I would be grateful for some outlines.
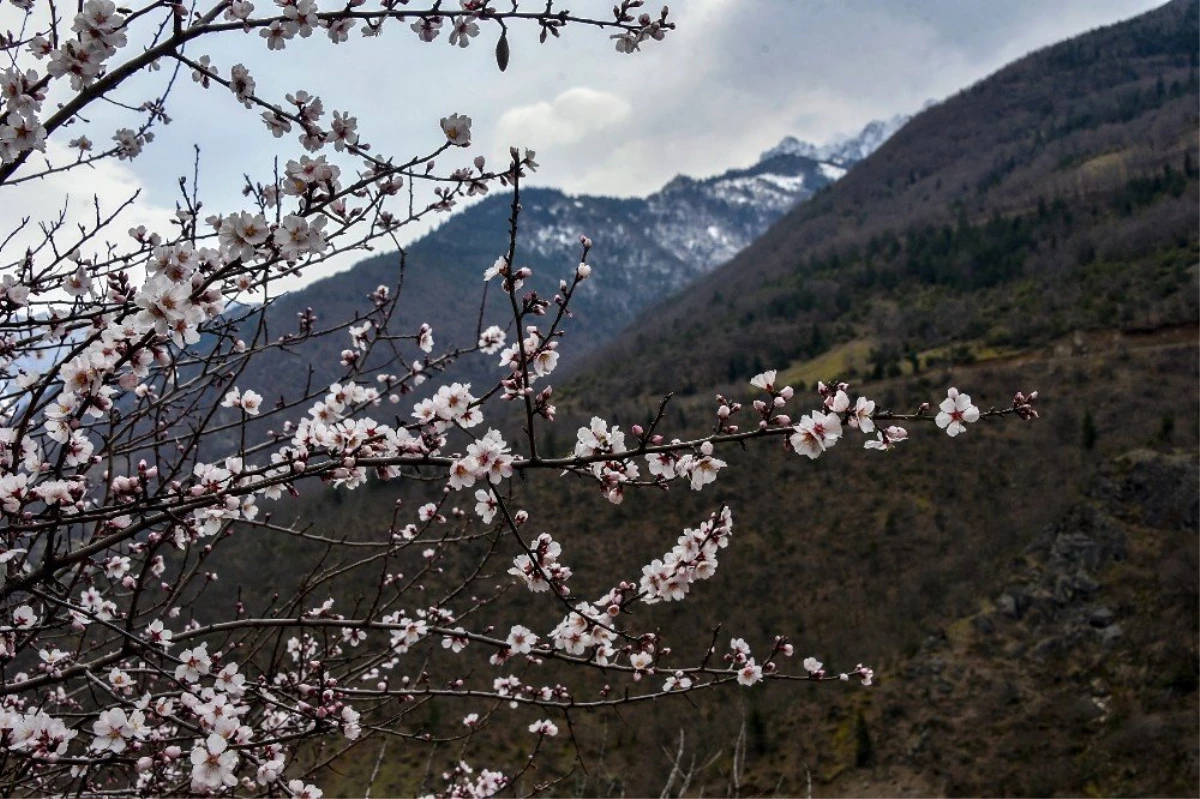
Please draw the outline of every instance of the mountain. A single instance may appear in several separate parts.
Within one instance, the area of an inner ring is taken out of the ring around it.
[[[849,432],[838,448],[814,461],[756,442],[719,451],[730,467],[704,492],[639,490],[612,507],[589,482],[538,474],[512,484],[513,500],[568,551],[585,595],[637,570],[697,520],[728,503],[738,526],[717,573],[683,601],[636,608],[638,628],[671,631],[670,648],[685,662],[739,635],[761,652],[781,634],[837,672],[861,662],[875,667],[879,685],[773,684],[570,715],[570,735],[545,745],[537,779],[580,795],[659,795],[678,766],[690,793],[737,795],[1195,795],[1200,773],[1196,464],[1200,448],[1200,153],[1197,148],[1200,2],[1178,0],[1144,15],[1035,52],[918,116],[836,183],[787,214],[741,253],[670,298],[644,309],[633,324],[564,384],[556,424],[542,427],[542,453],[564,454],[593,411],[623,428],[653,419],[663,393],[675,391],[656,428],[667,438],[712,430],[715,393],[746,401],[749,376],[771,366],[795,389],[794,415],[818,406],[814,381],[844,378],[883,407],[908,412],[956,384],[982,408],[1008,406],[1015,390],[1041,390],[1036,423],[976,424],[952,442],[927,424],[893,453],[864,451]],[[461,756],[457,745],[433,753],[367,741],[321,777],[327,795],[362,795],[373,772],[382,793],[406,796],[424,790],[421,775]],[[403,479],[357,491],[311,492],[288,510],[318,529],[369,542],[391,526],[398,496],[415,507],[421,483]],[[258,536],[234,538],[263,552],[217,551],[224,592],[261,582],[253,564],[296,558],[301,544]],[[515,607],[553,626],[562,610],[522,592],[511,592],[474,619],[501,628]],[[470,741],[475,762],[512,758],[511,724],[495,724]],[[411,724],[416,734],[458,728],[448,716]],[[366,576],[349,576],[339,604],[352,604]],[[557,680],[549,661],[531,672],[548,684]],[[311,563],[327,549],[313,540]]]
[[[637,390],[657,395],[683,386],[701,390],[753,375],[756,362],[787,369],[848,347],[862,352],[852,366],[858,375],[909,369],[920,353],[953,346],[976,352],[999,348],[1025,348],[1095,325],[1143,329],[1195,320],[1197,299],[1193,292],[1197,207],[1197,90],[1196,5],[1172,3],[1130,25],[1109,27],[1030,55],[914,118],[829,190],[796,208],[731,261],[640,317],[595,360],[587,383],[615,398]],[[645,368],[631,376],[627,365],[634,356]],[[821,153],[788,144],[781,151]]]
[[[624,199],[594,196],[572,196],[551,188],[523,188],[517,263],[535,270],[526,285],[548,298],[555,294],[559,279],[571,275],[579,258],[581,233],[593,239],[593,278],[582,286],[573,303],[572,337],[565,343],[576,355],[608,341],[645,308],[678,291],[738,253],[788,211],[843,176],[849,168],[904,123],[906,116],[869,124],[858,136],[840,141],[825,157],[797,152],[790,137],[752,166],[701,179],[678,176],[650,197]],[[453,215],[437,229],[408,247],[403,275],[403,296],[393,332],[413,332],[423,321],[432,324],[438,352],[449,346],[474,346],[483,272],[506,249],[511,194],[497,193]],[[349,270],[277,299],[266,317],[271,337],[296,331],[296,316],[310,306],[324,321],[354,319],[372,308],[367,296],[379,285],[396,285],[400,258],[394,253],[367,258]],[[341,336],[294,341],[281,356],[252,365],[243,379],[247,386],[266,385],[291,398],[308,385],[325,386],[340,376],[339,355],[348,342]],[[496,379],[491,360],[475,357],[457,367],[468,380]],[[510,316],[497,291],[488,298],[488,318],[503,323]]]
[[[896,115],[889,119],[872,121],[858,135],[841,137],[821,146],[801,141],[791,136],[785,137],[779,145],[763,153],[760,160],[765,161],[780,155],[793,155],[841,166],[850,166],[867,157],[910,120],[911,115]],[[925,104],[925,109],[935,104],[931,101]]]

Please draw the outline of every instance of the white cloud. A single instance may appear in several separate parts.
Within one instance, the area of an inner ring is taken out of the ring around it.
[[[519,106],[504,112],[496,122],[495,131],[488,139],[493,142],[493,152],[498,159],[506,159],[508,146],[515,143],[540,151],[577,142],[624,121],[630,116],[632,108],[629,102],[613,93],[580,86],[565,90],[552,100]]]
[[[27,247],[36,249],[45,242],[45,229],[61,220],[62,224],[54,240],[59,253],[70,252],[81,241],[80,226],[91,232],[98,213],[103,220],[117,212],[115,220],[105,228],[101,237],[84,241],[80,248],[85,256],[104,252],[106,242],[111,240],[126,248],[130,245],[127,229],[139,225],[167,233],[168,220],[173,216],[174,209],[157,206],[146,201],[144,183],[125,163],[112,159],[104,159],[90,166],[80,166],[23,183],[0,186],[0,238],[21,227],[0,253],[0,266],[8,267],[21,260]],[[53,139],[48,142],[46,157],[54,165],[70,164],[75,153]],[[35,156],[26,163],[25,172],[34,173],[43,164],[40,154]],[[53,258],[53,250],[45,249],[40,257]]]

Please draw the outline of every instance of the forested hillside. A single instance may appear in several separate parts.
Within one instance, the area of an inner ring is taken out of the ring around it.
[[[1197,91],[1196,4],[1175,2],[1130,23],[1104,29],[1031,55],[919,116],[831,189],[789,215],[730,264],[645,314],[591,369],[608,396],[628,393],[630,380],[644,392],[707,386],[755,374],[756,359],[779,366],[810,360],[842,344],[857,343],[857,373],[895,372],[923,351],[953,345],[958,361],[985,350],[1039,345],[1076,329],[1111,326],[1137,330],[1193,321],[1196,316],[1194,277],[1197,207]],[[645,367],[632,375],[623,367],[634,354]]]
[[[1197,455],[1200,444],[1197,215],[1200,210],[1196,0],[1178,0],[1151,13],[1037,52],[920,115],[842,179],[787,216],[731,262],[649,311],[562,387],[558,423],[544,428],[540,450],[561,455],[596,408],[624,428],[649,421],[669,391],[663,423],[668,436],[712,429],[717,392],[743,401],[751,375],[772,367],[816,408],[815,381],[845,379],[884,407],[908,412],[958,386],[982,408],[1008,406],[1015,390],[1039,389],[1042,418],[1033,424],[977,424],[953,442],[931,427],[888,454],[843,445],[815,462],[754,441],[706,491],[632,492],[616,507],[583,481],[530,479],[519,484],[514,502],[534,509],[577,564],[595,563],[630,572],[673,543],[681,530],[726,503],[733,508],[738,530],[716,577],[697,588],[687,603],[638,608],[641,624],[683,631],[670,645],[700,656],[710,641],[737,635],[764,649],[780,633],[838,670],[869,662],[879,675],[875,688],[780,683],[721,695],[570,716],[570,733],[548,743],[538,776],[557,795],[1194,795],[1200,782],[1198,751]],[[460,744],[461,720],[417,709],[409,716],[413,733],[449,736],[433,761],[396,743],[369,742],[325,771],[326,794],[362,794],[374,769],[376,795],[425,791],[429,772],[469,755],[473,762],[515,757],[520,747],[496,725]],[[417,502],[424,486],[412,479],[351,493],[330,489],[281,510],[353,541],[387,534],[399,502]],[[317,540],[245,544],[222,553],[231,584],[212,587],[216,597],[268,602],[249,586],[246,564],[318,560],[326,546]],[[504,603],[552,627],[561,609],[512,590]],[[352,606],[369,574],[346,575],[338,601]],[[472,612],[500,627],[509,621],[501,609],[481,599]],[[607,588],[581,568],[573,588],[585,596]],[[509,559],[500,558],[485,574],[503,586]]]

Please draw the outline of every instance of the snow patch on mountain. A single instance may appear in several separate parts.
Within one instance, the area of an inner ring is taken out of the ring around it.
[[[588,292],[601,290],[602,283],[613,289],[636,286],[640,296],[670,294],[735,256],[782,216],[817,191],[844,176],[851,166],[874,151],[909,119],[904,115],[871,123],[854,136],[843,137],[819,147],[790,136],[764,154],[756,165],[703,179],[677,175],[658,192],[645,198],[620,199],[570,196],[548,189],[526,204],[522,227],[528,232],[527,251],[545,263],[565,264],[577,253],[579,233],[591,235],[605,263],[594,288],[589,285]]]
[[[871,121],[857,134],[840,136],[820,146],[800,140],[793,136],[787,136],[779,144],[763,153],[760,158],[760,163],[781,156],[795,156],[846,167],[866,158],[911,119],[910,115],[899,114],[887,120]]]

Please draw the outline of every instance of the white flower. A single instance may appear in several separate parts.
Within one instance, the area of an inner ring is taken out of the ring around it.
[[[165,649],[170,647],[173,636],[172,630],[165,629],[162,621],[155,619],[146,629],[146,636],[149,643],[163,647]]]
[[[807,455],[810,459],[814,459],[827,449],[835,444],[842,432],[840,419],[835,413],[825,414],[815,410],[811,415],[803,415],[800,422],[793,429],[794,431],[789,440],[796,453]]]
[[[625,448],[624,433],[614,426],[610,433],[607,423],[598,417],[593,417],[588,428],[580,428],[577,432],[577,441],[575,449],[575,454],[580,457],[586,457],[603,452],[623,452]]]
[[[105,573],[107,578],[114,581],[120,580],[130,570],[130,558],[126,556],[112,556],[105,564]]]
[[[310,784],[305,784],[302,780],[296,779],[288,781],[288,788],[294,799],[321,799],[323,792],[315,786]]]
[[[262,400],[262,396],[251,390],[247,390],[242,394],[241,401],[241,406],[245,413],[252,416],[258,415]]]
[[[698,491],[705,485],[715,481],[719,470],[727,465],[724,461],[711,456],[713,449],[711,442],[704,442],[701,446],[701,457],[685,456],[688,460],[685,465],[681,460],[681,467],[686,465],[690,478],[691,489]]]
[[[184,650],[180,655],[181,664],[176,669],[174,679],[197,683],[202,675],[207,675],[211,668],[211,660],[207,652],[207,643],[202,643],[190,650]]]
[[[824,665],[814,657],[809,657],[804,660],[802,664],[806,671],[812,674],[816,674],[822,671]]]
[[[470,117],[455,113],[450,116],[441,120],[441,126],[449,142],[458,146],[466,146],[470,144],[471,127],[472,121]]]
[[[532,733],[549,737],[553,737],[557,735],[558,729],[554,723],[549,720],[539,720],[529,726],[529,731]]]
[[[538,636],[529,629],[521,625],[514,625],[511,630],[506,640],[512,654],[529,654],[533,646],[538,642]]]
[[[508,264],[506,256],[502,255],[496,259],[491,267],[485,270],[484,275],[484,281],[487,282],[498,275],[503,274],[507,274],[508,268]]]
[[[141,710],[134,710],[128,717],[124,709],[115,708],[102,712],[93,725],[94,740],[91,747],[94,751],[101,752],[109,751],[118,754],[125,751],[128,739],[141,739],[145,737],[147,730],[144,723],[144,715]]]
[[[897,443],[901,442],[907,438],[907,431],[903,428],[896,426],[890,426],[884,431],[877,431],[877,440],[869,440],[864,443],[864,448],[870,449],[887,450],[893,449]]]
[[[965,423],[975,423],[980,417],[980,411],[972,404],[970,396],[966,394],[960,394],[956,388],[951,387],[948,391],[947,398],[939,405],[940,411],[935,420],[939,427],[945,429],[948,435],[953,437],[965,431]]]
[[[240,258],[245,262],[254,258],[256,248],[266,242],[270,235],[270,227],[262,214],[254,215],[247,212],[240,212],[225,218],[219,230],[219,241],[224,255],[231,260]]]
[[[479,32],[479,26],[476,24],[474,16],[463,16],[453,22],[452,29],[449,39],[450,44],[457,45],[462,48],[468,47],[470,43],[470,38],[477,36]]]
[[[108,676],[109,683],[115,688],[121,689],[131,687],[132,681],[128,673],[115,666],[110,672]]]
[[[777,374],[777,370],[768,370],[752,378],[750,382],[752,386],[771,392],[774,392],[774,385]]]
[[[676,672],[675,674],[667,678],[664,684],[663,691],[668,692],[678,690],[682,691],[690,688],[692,684],[692,680],[681,672]]]
[[[234,751],[228,750],[228,741],[219,734],[211,733],[203,744],[198,743],[191,753],[190,758],[193,767],[191,777],[193,789],[199,792],[206,792],[236,785],[237,780],[233,773],[238,764],[238,754]]]
[[[741,667],[738,671],[737,676],[738,683],[745,686],[751,686],[758,682],[762,679],[762,670],[760,666],[756,664],[753,658],[749,658]]]
[[[443,20],[441,17],[434,16],[421,18],[414,22],[410,27],[419,37],[422,41],[431,42],[439,35]]]
[[[876,405],[875,402],[864,397],[860,396],[856,399],[856,404],[848,420],[849,426],[859,428],[865,435],[875,431],[875,424],[870,415],[874,413]]]
[[[297,215],[291,214],[282,219],[273,236],[273,242],[280,248],[280,255],[289,261],[294,261],[307,254],[323,252],[328,246],[323,230],[328,218],[323,215],[315,215],[311,221]]]
[[[488,328],[481,333],[478,344],[481,351],[486,354],[493,354],[503,348],[506,338],[506,334],[499,326],[493,325]]]
[[[14,625],[19,629],[27,629],[32,627],[38,622],[38,616],[31,606],[27,605],[22,605],[14,611],[12,616]]]
[[[475,512],[485,524],[490,523],[497,513],[498,504],[493,496],[486,490],[481,489],[476,491],[475,496],[477,503],[475,507]]]

